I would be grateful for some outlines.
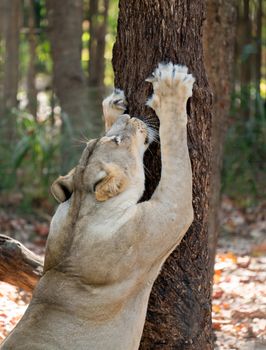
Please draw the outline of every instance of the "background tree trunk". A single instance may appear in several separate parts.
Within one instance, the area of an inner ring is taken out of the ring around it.
[[[3,111],[3,95],[4,91],[3,86],[3,81],[4,75],[3,77],[4,63],[4,55],[5,51],[4,38],[4,23],[5,11],[4,13],[5,8],[5,4],[2,0],[2,2],[0,2],[0,117],[2,117]]]
[[[203,39],[204,47],[204,60],[209,82],[213,93],[213,109],[212,134],[211,143],[212,147],[210,193],[209,228],[208,227],[209,243],[210,269],[213,270],[217,242],[219,230],[219,212],[220,202],[221,174],[223,159],[223,153],[225,134],[227,129],[231,98],[233,66],[236,20],[236,1],[226,0],[219,2],[215,0],[207,0],[207,19],[204,25]]]
[[[9,109],[17,106],[17,95],[19,75],[19,32],[21,24],[21,0],[15,0],[11,1],[7,0],[3,0],[4,11],[5,15],[2,19],[3,21],[3,29],[5,45],[5,53],[4,76],[4,98],[5,108]]]
[[[90,0],[89,15],[89,21],[90,25],[89,30],[90,34],[89,47],[89,64],[88,68],[89,74],[88,82],[90,86],[97,87],[104,87],[105,59],[104,55],[105,51],[105,39],[107,27],[109,0]]]
[[[256,18],[256,59],[255,68],[256,66],[255,73],[255,78],[256,92],[257,96],[260,96],[260,87],[261,75],[262,55],[262,47],[261,43],[262,39],[262,21],[263,17],[262,0],[258,0]],[[258,104],[258,101],[256,101],[256,108],[257,114],[260,107]]]
[[[2,88],[0,100],[1,105],[0,108],[0,112],[3,117],[4,123],[2,124],[5,129],[5,139],[9,142],[13,139],[14,141],[15,131],[15,119],[14,114],[10,113],[11,109],[17,106],[17,98],[19,75],[19,35],[21,24],[21,0],[16,0],[12,1],[6,0],[2,0],[0,6],[0,11],[2,14],[1,19],[1,26],[0,26],[3,43],[1,48],[3,60],[3,70],[1,78]]]
[[[59,99],[63,111],[73,118],[81,113],[82,105],[79,105],[80,97],[84,95],[85,80],[81,65],[81,45],[83,10],[82,0],[65,0],[63,6],[60,1],[47,0],[47,5],[49,25],[49,33],[51,44],[54,67],[54,79],[55,91]]]
[[[151,93],[151,88],[149,84],[145,83],[145,79],[161,61],[172,61],[176,63],[187,65],[196,78],[193,96],[188,105],[189,120],[188,125],[189,145],[193,171],[193,202],[195,213],[194,223],[182,242],[167,261],[152,290],[144,332],[140,349],[182,349],[207,350],[212,348],[210,281],[208,257],[207,217],[208,209],[208,201],[207,196],[210,170],[209,168],[211,117],[210,108],[211,98],[204,69],[201,37],[204,14],[203,1],[195,0],[181,2],[176,0],[170,2],[161,0],[147,0],[139,2],[132,0],[120,0],[120,7],[117,39],[113,52],[113,63],[115,74],[115,86],[124,89],[129,103],[129,113],[133,116],[146,115],[155,120],[150,109],[145,107],[145,101]],[[146,154],[145,163],[149,170],[146,175],[146,190],[143,201],[150,197],[158,183],[160,176],[160,154],[158,145],[154,145]]]
[[[88,95],[90,107],[90,119],[92,122],[92,136],[94,137],[103,131],[102,125],[102,121],[99,117],[102,113],[102,101],[107,93],[104,85],[105,67],[105,48],[106,44],[105,39],[107,30],[107,26],[109,5],[109,0],[89,0],[89,7],[87,12],[87,16],[89,23],[89,38],[88,47],[89,51],[88,74]]]
[[[55,92],[59,100],[62,109],[63,125],[63,135],[62,139],[65,139],[62,145],[62,151],[63,159],[68,160],[62,164],[62,172],[67,171],[66,164],[70,167],[69,158],[74,165],[77,152],[74,152],[72,140],[80,138],[83,132],[87,137],[89,128],[88,111],[88,103],[85,79],[81,64],[81,44],[83,11],[83,0],[65,0],[63,4],[59,1],[47,0],[46,2],[49,25],[49,35],[51,43],[53,63],[54,67],[53,71]],[[72,123],[75,123],[75,133],[73,133]]]
[[[36,118],[37,116],[37,90],[35,85],[36,71],[36,48],[37,44],[36,35],[36,20],[34,4],[34,0],[28,0],[27,4],[28,8],[28,23],[29,31],[28,35],[29,45],[29,60],[27,76],[27,87],[28,107],[31,114]]]
[[[241,7],[241,2],[239,2],[239,12],[240,16],[239,21],[240,24],[239,29],[240,35],[239,46],[241,51],[240,54],[240,67],[241,89],[241,93],[242,97],[241,101],[242,105],[242,113],[246,120],[248,120],[250,116],[250,87],[251,79],[252,57],[251,53],[252,37],[252,25],[250,17],[250,0],[243,0],[243,10]]]
[[[17,106],[17,98],[19,74],[19,34],[21,23],[21,0],[16,0],[12,1],[6,0],[2,0],[0,3],[0,23],[1,36],[0,39],[0,53],[2,60],[0,57],[0,66],[1,70],[0,79],[0,104],[1,134],[0,138],[4,147],[9,147],[10,143],[10,140],[15,140],[16,134],[16,121],[14,113],[11,112],[11,109]]]

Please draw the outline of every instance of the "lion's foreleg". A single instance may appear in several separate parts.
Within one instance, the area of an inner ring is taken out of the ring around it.
[[[169,232],[174,232],[176,241],[183,236],[184,232],[191,223],[193,218],[192,199],[192,173],[187,142],[187,119],[186,106],[188,98],[192,95],[192,87],[195,79],[187,72],[187,68],[170,63],[160,65],[148,81],[152,82],[154,90],[154,94],[147,104],[154,109],[160,120],[160,134],[161,146],[162,168],[161,179],[159,184],[151,199],[152,206],[150,210],[160,215],[160,224],[169,227]],[[168,237],[169,241],[168,244],[174,243],[170,233]],[[157,221],[153,231],[157,231],[158,223]],[[180,237],[177,235],[180,231]]]

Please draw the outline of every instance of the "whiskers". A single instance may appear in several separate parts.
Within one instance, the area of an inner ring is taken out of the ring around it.
[[[73,138],[73,142],[72,147],[80,147],[84,145],[87,145],[90,140],[91,139],[89,139],[82,133],[80,136],[80,138]]]
[[[150,119],[152,118],[148,118],[144,116],[143,115],[143,120],[147,126],[148,128],[148,136],[149,144],[153,143],[151,142],[157,142],[155,143],[159,144],[159,135],[158,128],[159,126],[158,121],[154,120]]]
[[[148,168],[146,167],[144,163],[143,162],[143,166],[146,174],[147,173],[152,179],[152,175]]]

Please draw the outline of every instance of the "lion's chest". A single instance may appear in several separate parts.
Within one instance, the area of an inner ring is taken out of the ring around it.
[[[73,239],[65,265],[66,270],[73,271],[89,284],[106,284],[115,282],[124,279],[136,268],[137,260],[137,245],[139,233],[134,230],[135,225],[133,225],[132,221],[134,217],[134,212],[129,211],[121,215],[117,215],[111,214],[103,215],[99,218],[89,217],[84,216],[76,225]]]

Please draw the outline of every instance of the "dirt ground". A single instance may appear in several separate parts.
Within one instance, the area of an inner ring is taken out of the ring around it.
[[[234,349],[245,350],[266,350],[266,202],[245,211],[237,208],[229,198],[224,197],[220,214],[222,226],[217,251],[213,290],[213,327],[216,339],[215,349],[224,350]],[[49,228],[48,220],[37,220],[33,217],[26,218],[0,211],[0,221],[1,233],[9,235],[25,243],[27,247],[39,254],[43,254],[45,241]],[[29,302],[31,295],[10,285],[0,282],[0,341],[6,337],[22,316]]]

